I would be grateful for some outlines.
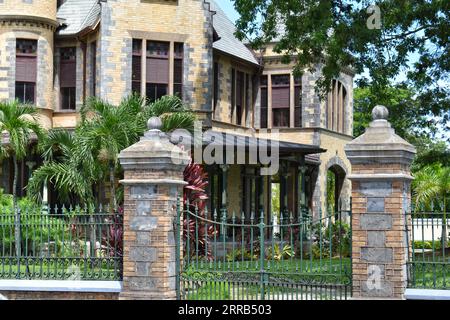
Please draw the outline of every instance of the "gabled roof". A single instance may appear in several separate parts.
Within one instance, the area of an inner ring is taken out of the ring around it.
[[[87,28],[95,25],[99,18],[101,8],[98,0],[68,0],[62,4],[58,10],[57,14],[57,18],[61,20],[62,23],[66,25],[66,27],[61,28],[58,32],[59,35],[74,35],[82,31]]]
[[[213,43],[213,48],[246,61],[255,64],[259,64],[258,60],[255,57],[249,48],[246,47],[244,43],[237,39],[235,35],[236,28],[232,21],[227,17],[225,13],[216,2],[215,0],[209,0],[210,4],[210,10],[217,12],[213,17],[213,26],[216,32],[220,39]]]

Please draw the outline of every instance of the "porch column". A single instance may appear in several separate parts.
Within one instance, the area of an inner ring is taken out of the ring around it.
[[[281,167],[280,176],[280,216],[281,218],[281,214],[287,211],[287,172],[286,165],[284,162]]]
[[[354,298],[386,298],[403,299],[407,282],[407,265],[409,241],[406,228],[410,222],[406,220],[405,212],[410,208],[410,185],[412,178],[410,171],[410,166],[416,153],[415,148],[396,134],[387,120],[388,116],[388,109],[382,106],[376,106],[373,111],[373,120],[365,133],[348,144],[345,149],[348,158],[352,165],[352,173],[349,178],[352,182],[352,248],[353,292]]]
[[[299,188],[299,213],[300,213],[307,207],[306,200],[306,180],[305,182],[307,167],[305,161],[305,156],[301,155],[299,160],[298,173],[298,178],[300,179]]]
[[[229,165],[220,165],[220,167],[222,171],[222,198],[221,209],[225,209],[227,205],[227,188],[228,178],[227,180],[228,175]]]
[[[123,289],[119,299],[128,300],[159,300],[176,299],[176,245],[174,223],[177,216],[177,200],[182,197],[184,184],[183,172],[190,159],[187,153],[171,143],[167,135],[159,130],[162,124],[160,118],[151,118],[148,123],[149,130],[140,141],[121,152],[119,156],[120,162],[124,170],[124,178],[121,182],[124,186],[124,224]]]

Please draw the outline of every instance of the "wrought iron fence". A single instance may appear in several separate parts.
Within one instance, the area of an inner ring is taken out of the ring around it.
[[[266,217],[261,213],[257,218],[253,213],[250,217],[230,215],[225,211],[208,214],[208,210],[183,210],[179,209],[177,273],[178,275],[177,288],[180,300],[252,300],[256,299],[267,300],[309,300],[346,299],[351,296],[351,210],[347,210],[312,218],[311,213],[306,211],[297,217],[286,213],[266,224]]]
[[[15,211],[7,208],[0,208],[0,279],[34,279],[57,280],[119,280],[122,276],[123,224],[123,216],[120,212],[110,213],[108,207],[93,209],[89,209],[56,207],[51,210],[44,208],[27,208]]]
[[[430,211],[428,212],[415,212],[407,214],[408,226],[407,224],[409,246],[408,263],[408,287],[413,288],[438,289],[450,289],[450,233],[450,225],[446,213],[440,212]]]

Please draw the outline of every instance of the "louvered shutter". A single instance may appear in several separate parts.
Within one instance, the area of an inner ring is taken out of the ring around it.
[[[288,87],[273,87],[272,90],[272,108],[289,108],[290,104],[290,88]]]
[[[35,56],[17,56],[16,59],[16,81],[19,82],[36,82],[37,74],[37,60]]]
[[[146,82],[148,83],[169,84],[169,59],[147,58],[146,73]]]

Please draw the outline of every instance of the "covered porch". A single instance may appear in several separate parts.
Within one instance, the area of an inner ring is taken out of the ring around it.
[[[208,175],[208,216],[213,217],[215,213],[219,218],[225,211],[229,220],[235,215],[236,221],[242,221],[249,224],[252,218],[258,223],[262,214],[267,224],[272,224],[274,216],[280,217],[280,212],[283,212],[284,217],[292,217],[297,220],[301,212],[306,213],[315,212],[313,196],[319,172],[319,154],[326,151],[316,146],[251,137],[245,137],[234,134],[213,132],[212,136],[222,135],[223,146],[227,151],[234,150],[232,157],[224,154],[225,164],[204,164]],[[262,164],[259,158],[255,162],[250,153],[259,153],[260,148],[270,147],[274,143],[279,150],[275,156],[279,164],[278,170],[269,176],[261,174],[269,165]],[[217,139],[211,139],[211,136],[206,136],[203,140],[204,148],[213,144],[217,144]],[[245,151],[245,157],[239,156],[238,150]]]

